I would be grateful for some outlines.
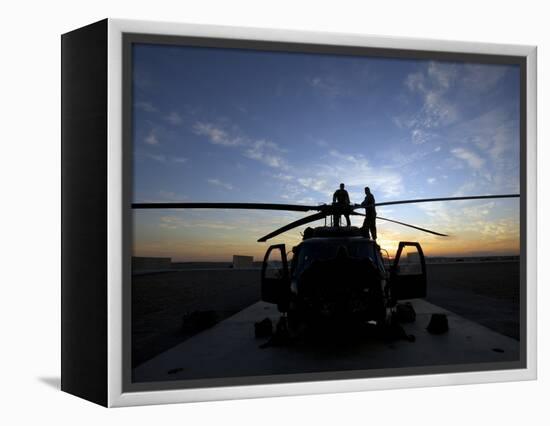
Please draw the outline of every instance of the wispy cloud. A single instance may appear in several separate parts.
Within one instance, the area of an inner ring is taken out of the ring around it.
[[[420,96],[421,102],[421,109],[413,113],[395,117],[394,121],[399,127],[410,128],[412,143],[423,143],[438,135],[432,133],[435,129],[451,125],[458,122],[468,105],[464,102],[465,98],[475,103],[481,94],[485,95],[495,87],[507,72],[507,67],[495,65],[470,64],[459,67],[457,64],[437,62],[431,62],[427,65],[405,77],[404,84],[410,94]],[[454,93],[462,94],[459,98],[450,96]]]
[[[330,202],[333,194],[341,182],[345,183],[353,202],[361,202],[364,196],[363,190],[364,186],[370,186],[373,191],[384,196],[393,197],[403,193],[403,184],[401,175],[395,171],[371,166],[366,158],[360,154],[350,154],[341,152],[337,150],[330,150],[327,156],[329,161],[322,160],[300,170],[299,177],[293,177],[286,179],[287,183],[284,188],[286,199],[300,199],[309,198],[309,203],[313,202],[311,191],[319,196],[316,201]]]
[[[234,188],[232,184],[225,182],[222,181],[216,178],[211,178],[206,181],[209,183],[209,184],[214,186],[221,187],[228,190],[233,190]]]
[[[411,93],[420,95],[422,102],[422,106],[419,112],[403,122],[411,129],[413,141],[414,141],[414,131],[424,131],[446,125],[456,122],[459,116],[458,110],[454,104],[448,100],[445,96],[451,86],[457,77],[457,73],[456,66],[452,64],[446,64],[434,62],[430,62],[426,68],[420,71],[408,75],[404,83]]]
[[[154,130],[151,130],[147,135],[144,140],[145,143],[149,145],[157,145],[159,144],[159,140]]]
[[[173,111],[165,117],[164,117],[166,121],[170,123],[171,125],[178,126],[182,124],[183,122],[183,117],[177,112]]]
[[[491,160],[500,165],[513,160],[514,165],[517,163],[516,156],[507,155],[515,149],[519,155],[519,122],[516,114],[513,114],[509,107],[505,106],[499,106],[496,108],[488,111],[472,119],[455,126],[449,136],[452,141],[458,144],[472,144],[489,156]]]
[[[243,140],[240,136],[234,136],[230,135],[228,131],[219,126],[212,123],[204,122],[196,122],[193,126],[193,130],[195,134],[200,135],[206,136],[212,144],[218,145],[229,146],[237,146],[245,144]]]
[[[364,197],[363,190],[364,186],[368,186],[375,191],[391,197],[400,195],[403,191],[403,181],[401,176],[398,172],[379,167],[372,166],[364,155],[360,154],[344,154],[335,150],[331,150],[328,155],[340,161],[333,162],[330,166],[324,165],[324,171],[325,175],[332,176],[334,180],[340,180],[350,186],[355,186],[359,191],[359,196]]]
[[[258,161],[272,168],[288,169],[288,164],[284,156],[286,150],[280,147],[277,143],[264,139],[255,140],[243,134],[234,126],[225,126],[219,125],[209,122],[196,122],[193,127],[193,132],[198,135],[205,136],[212,144],[230,147],[238,147],[244,157]]]
[[[279,180],[286,181],[291,181],[295,179],[296,178],[292,175],[282,173],[278,173],[276,174],[272,174],[269,176]]]
[[[448,135],[449,143],[457,147],[451,152],[455,158],[459,158],[478,173],[478,188],[486,184],[492,192],[499,191],[506,191],[515,192],[519,190],[519,118],[513,107],[509,105],[501,105],[480,115],[454,126]],[[475,153],[472,157],[469,153]],[[468,151],[465,155],[464,151]]]
[[[485,160],[481,158],[478,154],[464,148],[456,148],[451,150],[451,153],[456,157],[460,159],[465,161],[471,168],[478,170],[485,164]]]
[[[434,137],[434,133],[423,130],[419,128],[414,128],[411,132],[411,138],[413,143],[416,144],[423,144],[427,142],[433,138]]]
[[[188,162],[188,158],[185,157],[171,156],[163,154],[149,152],[139,151],[136,154],[138,158],[144,159],[143,158],[166,164],[171,163],[178,164],[182,165]]]
[[[134,103],[135,107],[135,108],[149,113],[158,112],[158,110],[151,102],[143,101],[138,101]]]
[[[286,161],[280,153],[284,152],[277,144],[269,141],[259,140],[258,141],[252,142],[249,148],[244,151],[244,155],[248,158],[260,161],[270,167],[277,168],[287,169],[288,165]]]

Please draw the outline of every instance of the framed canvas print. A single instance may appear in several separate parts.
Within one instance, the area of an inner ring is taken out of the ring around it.
[[[531,46],[504,45],[117,20],[107,19],[62,35],[62,390],[106,406],[115,406],[535,379],[536,375],[536,49]]]

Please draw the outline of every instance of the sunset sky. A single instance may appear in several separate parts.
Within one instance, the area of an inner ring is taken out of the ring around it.
[[[345,182],[353,204],[363,201],[363,187],[369,185],[378,202],[414,198],[519,193],[519,67],[513,66],[254,51],[137,44],[133,50],[134,130],[134,202],[222,202],[264,202],[314,204],[329,203],[340,182]],[[134,212],[134,254],[141,256],[165,256],[182,261],[230,260],[233,254],[252,255],[259,260],[270,243],[298,244],[301,227],[266,243],[256,243],[257,238],[308,213],[260,211],[139,210]],[[427,255],[464,255],[519,254],[519,199],[406,205],[377,208],[379,215],[451,234],[450,238],[437,237],[387,222],[378,221],[379,244],[392,253],[399,240],[420,241]],[[362,218],[352,218],[353,223],[360,226]]]

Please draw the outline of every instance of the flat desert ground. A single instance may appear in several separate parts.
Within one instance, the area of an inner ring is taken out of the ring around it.
[[[260,269],[198,269],[143,274],[132,276],[132,366],[137,366],[232,315],[257,302],[260,298]],[[520,274],[520,263],[515,261],[489,262],[464,262],[427,264],[428,286],[427,301],[509,337],[519,340],[520,330],[519,320]]]

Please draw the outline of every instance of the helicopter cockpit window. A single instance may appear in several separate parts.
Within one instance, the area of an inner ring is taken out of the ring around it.
[[[356,242],[347,242],[335,242],[331,244],[311,244],[302,246],[298,255],[298,259],[296,267],[296,273],[298,274],[309,267],[314,261],[322,261],[336,258],[340,247],[344,247],[350,257],[360,259],[368,258],[377,263],[379,262],[375,254],[372,244],[366,244],[360,241]]]

